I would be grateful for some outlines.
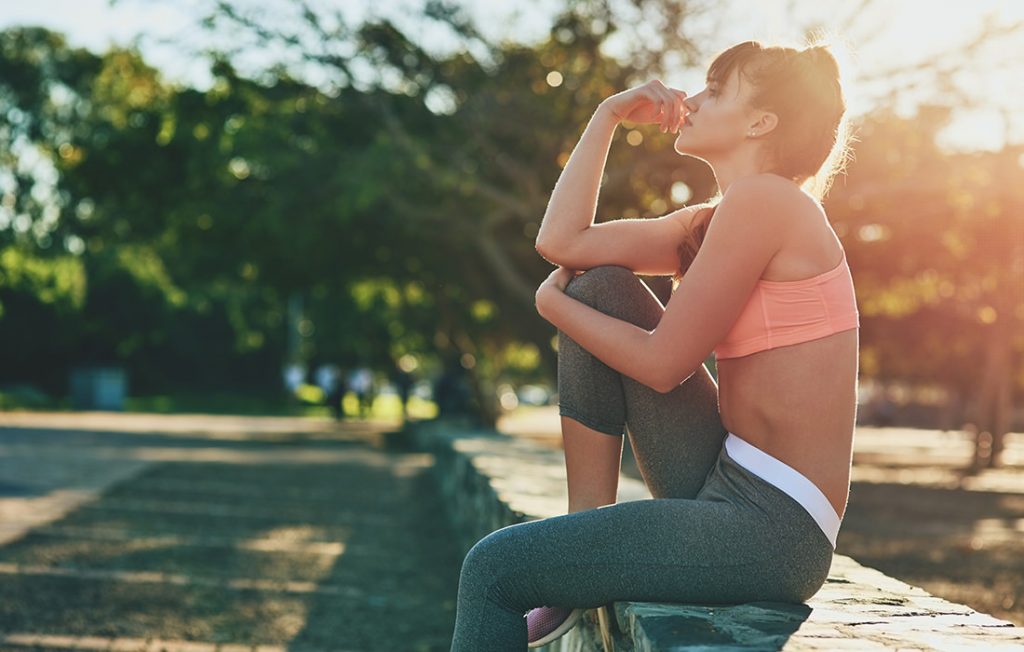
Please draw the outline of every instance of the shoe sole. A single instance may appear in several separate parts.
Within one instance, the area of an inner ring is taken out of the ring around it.
[[[550,633],[535,641],[528,643],[528,648],[533,649],[548,644],[561,637],[576,625],[581,618],[585,610],[583,609],[575,609],[566,619],[566,620]]]

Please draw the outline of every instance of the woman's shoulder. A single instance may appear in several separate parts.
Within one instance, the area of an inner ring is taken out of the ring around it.
[[[759,196],[763,199],[765,207],[773,206],[785,213],[793,216],[799,222],[814,221],[818,218],[824,219],[827,223],[827,215],[821,201],[794,181],[773,173],[762,173],[745,178],[757,184],[756,189],[760,191]]]
[[[795,181],[771,172],[763,172],[744,176],[734,181],[725,192],[734,193],[744,192],[755,193],[766,197],[818,203],[816,199]]]

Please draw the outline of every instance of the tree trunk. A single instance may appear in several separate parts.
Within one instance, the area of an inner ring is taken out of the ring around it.
[[[496,427],[498,415],[497,402],[495,394],[495,384],[492,379],[479,372],[479,365],[475,365],[471,368],[466,370],[467,378],[474,396],[477,409],[473,416],[478,420],[481,426],[492,429]]]
[[[997,468],[1001,466],[1002,453],[1005,447],[1005,435],[1009,428],[1010,413],[1009,398],[1011,387],[1010,369],[1011,347],[1011,324],[1008,312],[1003,312],[989,336],[981,385],[976,397],[973,413],[975,448],[971,469],[977,471],[986,468]]]
[[[1005,438],[1010,429],[1012,408],[1011,404],[1012,382],[1008,369],[1009,357],[1007,357],[1004,365],[1006,368],[1000,380],[994,403],[992,451],[989,461],[989,468],[998,468],[1002,466],[1002,455],[1005,449]]]

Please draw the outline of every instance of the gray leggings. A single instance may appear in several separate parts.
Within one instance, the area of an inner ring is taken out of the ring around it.
[[[823,586],[832,562],[833,546],[811,515],[794,498],[732,460],[723,443],[728,432],[719,419],[716,383],[703,365],[675,390],[662,394],[614,371],[559,331],[558,387],[561,413],[610,436],[622,436],[627,428],[637,462],[653,499],[626,502],[503,527],[480,539],[465,556],[460,577],[452,652],[527,650],[526,611],[541,606],[595,608],[616,601],[734,604],[756,601],[805,602]],[[627,268],[602,265],[570,280],[566,293],[603,312],[650,330],[656,326],[664,309],[652,292]]]

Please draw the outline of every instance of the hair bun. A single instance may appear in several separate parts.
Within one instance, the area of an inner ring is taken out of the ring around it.
[[[836,80],[840,76],[839,65],[831,51],[827,45],[814,45],[806,48],[799,53],[807,65],[811,66],[818,72]]]

